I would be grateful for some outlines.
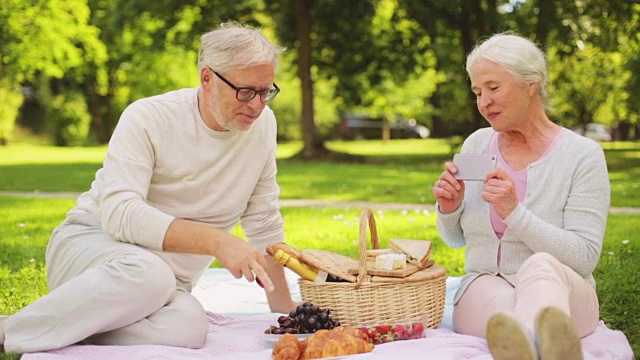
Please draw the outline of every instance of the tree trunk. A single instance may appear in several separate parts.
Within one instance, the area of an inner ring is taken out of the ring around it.
[[[478,21],[478,17],[482,18],[482,14],[473,14],[469,6],[466,2],[462,2],[461,7],[460,27],[461,33],[461,39],[463,54],[463,61],[466,61],[466,56],[472,51],[475,44],[474,35],[474,30],[479,30],[473,26],[477,26],[479,22],[483,23],[482,21]],[[469,91],[468,93],[469,101],[469,105],[472,109],[473,118],[469,120],[471,121],[469,130],[469,134],[480,128],[483,123],[483,119],[481,115],[477,110],[475,105],[476,99],[474,94]]]
[[[108,143],[115,128],[119,120],[119,112],[114,102],[116,85],[118,82],[114,71],[112,71],[110,76],[107,94],[98,98],[101,116],[100,121],[95,123],[97,127],[96,132],[99,143],[104,144]]]
[[[101,138],[101,133],[103,126],[103,121],[101,103],[101,96],[97,93],[96,78],[95,70],[92,75],[88,77],[85,90],[88,94],[88,105],[91,116],[90,132],[89,136],[100,144],[104,144]]]
[[[556,9],[554,1],[540,0],[536,2],[539,12],[537,17],[536,32],[537,40],[540,45],[542,49],[546,49],[546,44],[547,40],[550,30],[553,26],[556,21]]]
[[[432,122],[431,137],[436,138],[441,138],[445,137],[448,133],[444,123],[441,116],[442,108],[441,96],[440,96],[438,90],[428,99],[434,109],[434,114],[432,118]]]
[[[498,24],[499,18],[498,9],[498,5],[496,0],[487,0],[486,4],[487,10],[485,18],[486,20],[485,24],[487,33],[492,35],[498,32]]]
[[[308,0],[295,0],[295,17],[297,38],[299,43],[297,60],[298,76],[301,82],[302,98],[302,113],[301,126],[304,145],[302,152],[302,157],[307,158],[312,158],[320,156],[326,152],[323,140],[314,122],[313,85],[311,74],[311,41],[310,37],[311,19],[311,9],[312,3]]]

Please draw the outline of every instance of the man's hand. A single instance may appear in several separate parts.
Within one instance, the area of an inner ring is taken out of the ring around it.
[[[228,269],[235,278],[245,277],[249,282],[253,282],[257,276],[267,292],[274,292],[274,285],[266,270],[267,264],[263,255],[255,247],[241,239],[229,234],[225,234],[228,236],[218,236],[216,249],[214,255],[226,269]]]
[[[191,222],[177,217],[170,225],[165,235],[163,246],[163,251],[211,255],[216,257],[227,270],[236,278],[244,277],[251,282],[257,278],[261,279],[264,289],[271,293],[274,289],[274,284],[265,270],[267,264],[262,254],[254,247],[242,239],[217,228]]]

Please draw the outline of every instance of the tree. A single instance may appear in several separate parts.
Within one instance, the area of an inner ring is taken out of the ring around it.
[[[78,81],[86,76],[82,69],[85,63],[101,64],[106,58],[105,46],[98,40],[98,29],[88,24],[90,12],[85,0],[52,0],[46,1],[0,0],[0,17],[0,89],[6,101],[0,102],[0,111],[3,115],[0,119],[0,144],[8,142],[18,114],[17,110],[23,100],[22,86],[31,83],[42,83],[41,79],[61,79],[67,75],[74,75]]]
[[[433,135],[437,137],[454,134],[465,135],[482,126],[485,122],[475,108],[475,96],[469,89],[469,85],[464,66],[466,56],[473,48],[478,40],[494,33],[503,26],[502,20],[498,12],[498,4],[496,0],[482,0],[460,1],[436,0],[427,2],[418,0],[401,0],[400,5],[406,8],[409,15],[418,22],[432,40],[432,47],[437,59],[436,71],[447,80],[440,83],[437,90],[429,100],[435,110]]]
[[[421,28],[414,22],[408,19],[408,14],[398,7],[398,1],[390,0],[348,2],[332,0],[311,1],[301,0],[268,1],[268,9],[274,20],[280,42],[297,50],[297,65],[306,69],[298,69],[303,85],[303,109],[302,126],[305,145],[301,157],[317,157],[327,153],[321,136],[315,127],[313,105],[313,84],[320,80],[330,80],[337,88],[335,101],[341,104],[340,110],[363,108],[389,115],[401,111],[404,105],[386,101],[389,96],[389,89],[401,87],[411,79],[420,78],[433,61],[433,55],[428,51],[429,42]],[[413,97],[406,101],[413,102]],[[421,90],[414,93],[421,94]]]
[[[231,2],[220,0],[67,0],[36,1],[0,0],[0,97],[0,142],[6,142],[23,98],[23,90],[33,90],[29,104],[35,99],[43,109],[44,118],[53,123],[50,117],[90,112],[94,137],[101,143],[108,141],[122,109],[133,100],[173,89],[197,84],[196,61],[200,35],[220,22],[234,20],[260,28],[270,38],[293,50],[283,57],[284,72],[278,74],[289,85],[273,106],[289,117],[287,121],[299,122],[300,136],[305,144],[301,156],[309,158],[328,154],[323,140],[340,112],[363,110],[392,120],[397,113],[407,116],[417,115],[420,122],[432,122],[432,136],[464,135],[485,124],[476,110],[464,65],[465,58],[479,39],[500,31],[513,30],[540,43],[552,57],[551,74],[554,80],[552,97],[560,119],[601,119],[605,122],[633,125],[640,122],[640,75],[639,4],[622,0],[586,0],[582,1],[542,0],[515,1],[501,0],[380,0],[358,1],[324,0],[242,0]],[[70,129],[59,134],[78,134],[85,117],[79,116],[70,122],[55,122]],[[601,94],[589,105],[580,94],[588,89]],[[591,75],[605,80],[589,85]],[[597,71],[591,65],[599,62],[604,71]],[[285,126],[286,130],[278,135],[293,132],[292,126]],[[300,96],[289,90],[301,87]],[[47,44],[46,52],[39,44]],[[88,107],[79,105],[86,100]]]
[[[624,70],[622,55],[616,52],[609,53],[604,52],[592,45],[586,45],[585,47],[570,56],[559,58],[554,48],[550,50],[551,93],[562,95],[551,98],[552,114],[561,120],[566,126],[583,125],[595,121],[595,114],[607,104],[609,114],[624,112],[625,101],[621,101],[627,96],[624,87],[630,76],[630,72]],[[609,123],[620,120],[609,116]],[[603,122],[601,118],[599,122]]]
[[[89,0],[92,11],[92,23],[102,30],[100,38],[108,46],[109,60],[103,68],[96,68],[91,83],[104,78],[105,85],[101,88],[90,89],[91,98],[92,128],[99,143],[107,143],[117,123],[119,115],[125,106],[137,99],[182,87],[197,86],[198,76],[196,67],[200,36],[222,22],[234,19],[250,25],[259,26],[261,1],[249,0],[231,2],[219,0],[202,1],[198,0],[137,1],[119,0]]]
[[[623,126],[639,122],[640,112],[636,104],[640,103],[638,68],[640,40],[637,35],[640,31],[640,4],[621,0],[608,1],[596,0],[569,2],[558,0],[551,1],[537,0],[539,1],[519,3],[516,17],[522,31],[540,42],[549,55],[551,86],[550,99],[553,106],[552,115],[567,126],[579,124],[583,125],[592,121],[604,123],[615,127],[622,124],[622,131],[618,134],[626,139],[629,126]]]
[[[484,122],[475,109],[473,95],[467,90],[468,96],[463,97],[459,89],[469,88],[464,71],[464,59],[477,41],[496,32],[513,31],[538,42],[545,51],[553,54],[552,75],[556,92],[551,96],[560,109],[574,108],[575,112],[555,112],[561,118],[581,117],[584,122],[602,113],[603,106],[611,106],[613,94],[623,103],[607,108],[617,114],[625,114],[631,119],[638,119],[635,103],[640,103],[640,77],[636,75],[638,67],[638,37],[630,34],[638,34],[639,4],[622,0],[602,0],[568,1],[556,0],[509,1],[485,0],[455,1],[435,0],[427,2],[418,0],[403,0],[399,2],[426,31],[432,39],[433,46],[437,59],[437,70],[448,79],[439,85],[437,92],[429,99],[435,109],[433,135],[438,136],[448,135],[463,123],[467,133],[476,129]],[[599,61],[602,68],[597,73],[592,65]],[[473,121],[459,121],[468,118],[466,114],[473,114]],[[583,97],[576,94],[587,94],[588,88],[593,91],[590,96]],[[571,68],[576,74],[565,74]],[[597,84],[587,85],[592,80],[597,80]],[[585,57],[587,52],[592,58]]]
[[[316,1],[302,0],[267,1],[269,12],[275,21],[278,38],[288,47],[296,49],[296,60],[298,75],[301,81],[302,103],[301,129],[304,142],[304,147],[299,155],[304,158],[316,158],[331,155],[324,145],[324,141],[315,124],[314,117],[314,109],[313,80],[311,75],[314,67],[322,69],[324,78],[331,78],[336,75],[336,68],[342,66],[356,66],[348,60],[344,58],[339,62],[332,63],[332,67],[323,67],[321,58],[332,57],[347,44],[358,47],[364,45],[348,41],[352,37],[361,37],[365,32],[365,27],[353,25],[335,22],[337,17],[353,15],[366,19],[373,8],[369,2],[346,2],[331,0]],[[343,84],[338,77],[336,85],[344,92]],[[336,38],[341,40],[336,46]],[[368,11],[360,12],[364,7]]]
[[[315,158],[325,155],[328,151],[325,146],[322,138],[314,122],[314,109],[313,82],[311,76],[311,60],[312,56],[311,41],[311,12],[312,0],[295,0],[294,5],[295,23],[298,45],[297,67],[298,71],[298,76],[301,82],[302,104],[302,117],[301,121],[302,135],[304,142],[304,146],[302,150],[302,157],[307,158]]]

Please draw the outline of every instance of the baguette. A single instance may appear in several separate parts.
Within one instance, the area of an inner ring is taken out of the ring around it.
[[[271,244],[267,246],[266,250],[268,254],[274,257],[276,252],[279,250],[281,250],[301,262],[303,262],[300,256],[300,252],[295,248],[285,243],[274,243],[276,244]]]

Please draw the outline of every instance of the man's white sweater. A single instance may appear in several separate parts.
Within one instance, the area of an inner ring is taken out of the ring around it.
[[[116,240],[145,247],[165,260],[173,269],[179,281],[189,288],[214,259],[210,256],[162,252],[164,236],[171,222],[177,217],[223,229],[230,232],[239,220],[247,239],[264,253],[267,244],[284,241],[282,218],[279,211],[279,187],[276,181],[276,121],[272,111],[267,106],[248,131],[217,132],[206,126],[198,110],[197,88],[180,90],[136,101],[124,111],[110,141],[102,169],[97,172],[90,190],[79,197],[76,207],[68,213],[68,221],[101,227]]]

